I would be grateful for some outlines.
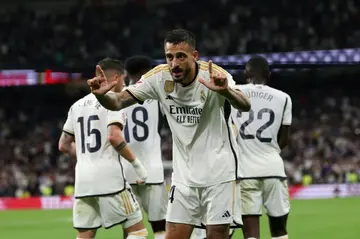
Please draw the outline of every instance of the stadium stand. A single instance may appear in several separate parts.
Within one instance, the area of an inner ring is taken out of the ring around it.
[[[62,1],[49,1],[34,0],[30,1],[22,1],[21,8],[14,8],[14,5],[4,5],[0,14],[0,25],[2,32],[0,39],[0,67],[15,67],[64,66],[77,67],[85,64],[91,66],[104,55],[122,58],[135,54],[144,53],[155,58],[163,57],[162,41],[165,31],[174,28],[186,28],[197,33],[199,52],[203,55],[230,55],[246,53],[292,51],[323,49],[354,48],[360,45],[360,31],[356,28],[360,23],[359,11],[360,1],[349,0],[345,2],[338,0],[329,1],[323,0],[319,1],[307,0],[295,3],[289,0],[262,1],[258,0],[244,2],[235,0],[208,1],[202,0],[164,1],[168,4],[158,5],[158,1],[119,1],[122,5],[113,5],[113,1],[81,1],[77,4],[70,4],[66,1],[57,7]],[[63,6],[65,2],[69,5],[67,9]],[[15,3],[19,1],[8,1]]]

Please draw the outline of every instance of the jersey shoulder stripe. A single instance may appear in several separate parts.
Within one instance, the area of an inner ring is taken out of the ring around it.
[[[143,74],[143,79],[145,80],[150,77],[163,72],[170,72],[169,68],[167,64],[161,64],[155,67],[152,70],[148,71],[144,76]]]
[[[213,72],[218,73],[222,73],[228,75],[229,73],[221,67],[213,63],[212,65],[213,71]],[[200,70],[208,71],[209,69],[209,63],[204,61],[198,61],[198,62],[200,66]]]

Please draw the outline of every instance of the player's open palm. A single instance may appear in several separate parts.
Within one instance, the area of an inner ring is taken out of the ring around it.
[[[227,76],[224,74],[220,72],[213,72],[212,66],[212,62],[210,59],[208,69],[209,70],[210,80],[208,81],[204,79],[199,79],[200,83],[201,83],[211,90],[215,91],[216,92],[220,92],[226,90],[228,86]]]
[[[93,78],[88,80],[87,82],[90,88],[92,93],[95,95],[103,95],[107,93],[110,89],[114,87],[117,83],[116,81],[109,83],[108,82],[104,72],[100,66],[98,64],[96,67],[96,77]]]

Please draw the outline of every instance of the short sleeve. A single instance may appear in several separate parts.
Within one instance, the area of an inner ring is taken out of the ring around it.
[[[156,66],[155,68],[144,75],[141,78],[136,84],[130,86],[125,90],[141,104],[146,100],[157,100],[159,99],[157,91],[158,77],[161,77],[161,70],[160,73],[158,69],[156,72]]]
[[[286,125],[290,126],[292,122],[292,102],[290,96],[287,95],[286,98],[284,108],[284,112],[283,116],[282,125]]]
[[[159,109],[161,116],[165,116],[164,108],[162,104],[160,102],[159,105]]]
[[[126,122],[126,117],[127,119],[126,112],[123,110],[119,110],[121,111],[108,111],[108,117],[107,126],[114,125],[119,125],[121,129],[122,128],[125,126]]]
[[[236,83],[233,78],[231,74],[228,73],[227,75],[228,85],[229,87],[235,89]]]
[[[68,112],[68,115],[65,123],[63,127],[63,132],[64,132],[70,135],[74,136],[74,131],[72,119],[72,107],[71,107]]]

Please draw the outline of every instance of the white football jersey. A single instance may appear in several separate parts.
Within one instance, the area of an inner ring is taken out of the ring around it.
[[[228,181],[235,180],[237,171],[237,159],[229,139],[230,134],[227,123],[224,116],[224,105],[225,99],[217,93],[210,90],[198,81],[199,77],[209,81],[208,63],[199,61],[197,78],[191,85],[184,87],[180,84],[174,82],[167,64],[160,65],[156,67],[143,76],[138,83],[128,88],[127,91],[137,99],[140,103],[146,100],[151,99],[158,100],[161,104],[172,132],[173,144],[173,175],[172,180],[192,187],[205,187]],[[231,75],[221,68],[213,64],[213,72],[224,72],[227,76],[230,87],[235,85]]]
[[[234,123],[238,131],[237,142],[240,148],[241,155],[239,161],[240,174],[242,178],[277,177],[286,177],[283,160],[280,156],[281,149],[278,144],[278,135],[281,125],[291,125],[292,117],[292,102],[289,95],[281,91],[262,84],[248,84],[244,85],[237,85],[236,87],[246,94],[250,98],[251,104],[251,110],[248,112],[240,112],[232,107],[231,118],[228,124]]]
[[[158,100],[147,100],[142,105],[138,104],[128,107],[123,110],[126,114],[127,120],[125,128],[123,130],[124,136],[131,150],[142,163],[147,170],[148,176],[146,182],[148,184],[154,184],[163,183],[164,179],[164,172],[162,160],[161,145],[161,138],[159,132],[162,120],[163,120]],[[132,165],[124,159],[122,160],[126,179],[131,184],[135,184],[138,177]]]
[[[113,147],[108,140],[108,125],[117,123],[125,126],[125,113],[121,111],[110,111],[102,107],[93,94],[89,94],[72,105],[69,111],[63,130],[66,133],[74,135],[76,146],[76,153],[77,161],[75,171],[75,197],[80,197],[102,195],[111,194],[122,191],[126,184],[124,176],[119,154]]]

